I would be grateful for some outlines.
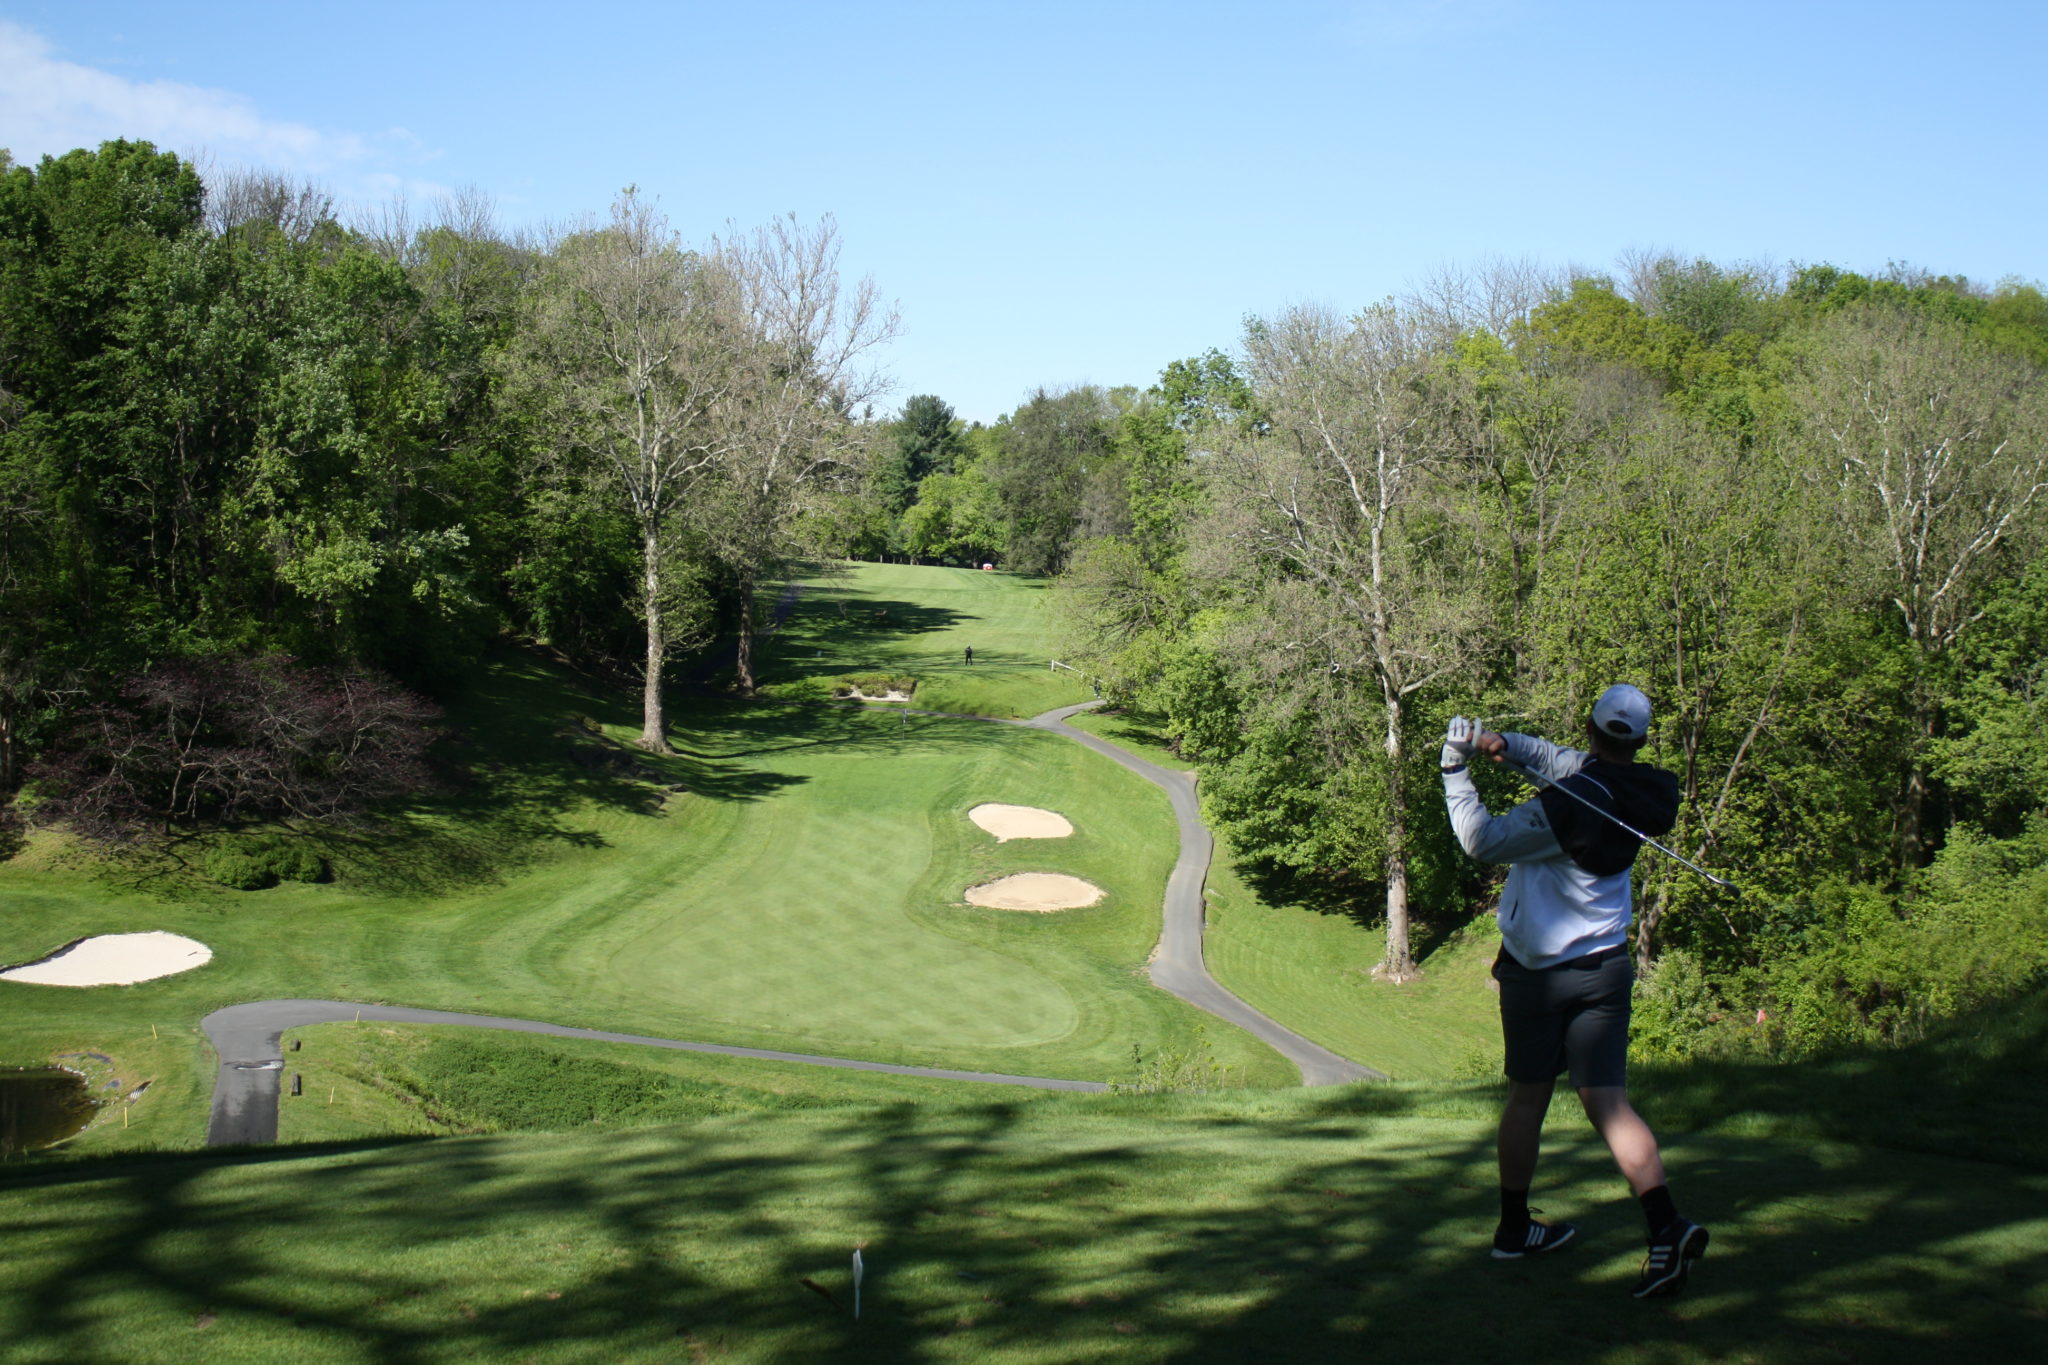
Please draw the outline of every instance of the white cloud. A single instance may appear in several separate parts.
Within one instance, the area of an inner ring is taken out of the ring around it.
[[[141,139],[213,165],[249,165],[338,182],[343,193],[380,189],[396,181],[424,188],[427,184],[393,171],[392,165],[432,160],[432,154],[414,134],[395,128],[367,135],[268,118],[242,94],[163,80],[139,81],[55,58],[45,38],[17,24],[0,20],[0,141],[20,164],[115,138]]]

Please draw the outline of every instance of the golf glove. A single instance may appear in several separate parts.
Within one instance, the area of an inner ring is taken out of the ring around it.
[[[1479,722],[1459,715],[1449,721],[1439,764],[1444,772],[1455,772],[1464,768],[1473,752],[1482,728]]]

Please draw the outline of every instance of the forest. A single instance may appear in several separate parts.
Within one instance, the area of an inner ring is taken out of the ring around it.
[[[143,142],[113,142],[24,166],[0,155],[0,858],[37,827],[64,825],[108,844],[275,822],[358,819],[407,792],[461,777],[436,757],[437,713],[500,648],[546,651],[641,699],[643,747],[669,746],[665,700],[694,648],[730,639],[738,696],[761,689],[751,645],[781,577],[828,557],[995,566],[1053,579],[1068,661],[1200,770],[1204,813],[1264,892],[1383,929],[1377,973],[1393,990],[1420,971],[1421,946],[1486,917],[1496,880],[1456,851],[1437,795],[1437,744],[1453,714],[1568,741],[1608,682],[1635,681],[1659,707],[1645,758],[1678,774],[1685,801],[1671,847],[1740,887],[1734,896],[1647,852],[1637,865],[1638,1044],[1651,1055],[1798,1054],[1848,1042],[1911,1043],[1936,1021],[2026,992],[2048,971],[2048,778],[2039,690],[2048,622],[2048,300],[2036,284],[1807,263],[1784,268],[1640,252],[1605,273],[1495,261],[1354,311],[1282,305],[1141,386],[1036,388],[993,425],[966,423],[931,393],[888,407],[882,353],[899,324],[873,284],[841,279],[836,225],[784,219],[691,245],[635,190],[586,223],[547,233],[506,230],[480,197],[350,222],[318,188],[260,172],[213,175]],[[1495,809],[1517,789],[1489,774]]]

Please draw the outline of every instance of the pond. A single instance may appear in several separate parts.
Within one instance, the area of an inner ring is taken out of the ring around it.
[[[35,1070],[0,1070],[0,1160],[53,1144],[79,1132],[90,1122],[96,1110],[84,1079],[66,1070],[43,1069]]]

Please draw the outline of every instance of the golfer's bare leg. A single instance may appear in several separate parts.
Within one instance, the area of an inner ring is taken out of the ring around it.
[[[1612,1153],[1620,1170],[1637,1196],[1666,1183],[1658,1145],[1652,1131],[1631,1106],[1624,1086],[1581,1087],[1578,1093],[1589,1119]]]
[[[1508,1100],[1500,1122],[1497,1138],[1500,1187],[1509,1190],[1528,1190],[1531,1186],[1540,1150],[1541,1128],[1554,1088],[1554,1081],[1531,1084],[1510,1082]]]

